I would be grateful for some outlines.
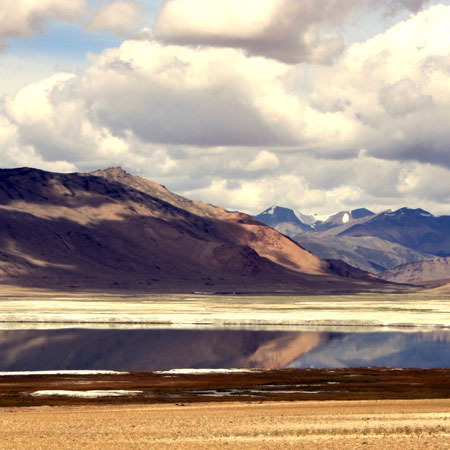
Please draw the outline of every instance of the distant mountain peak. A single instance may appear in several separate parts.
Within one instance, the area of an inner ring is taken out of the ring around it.
[[[364,218],[369,216],[373,216],[376,214],[366,208],[358,208],[351,211],[351,215],[353,219],[359,219]]]
[[[309,224],[304,223],[292,209],[273,205],[254,217],[267,225],[275,228],[279,231],[290,236],[305,231],[311,231]]]
[[[291,236],[295,236],[295,232],[316,231],[321,231],[347,224],[352,221],[375,215],[373,212],[365,208],[361,208],[353,210],[342,211],[329,215],[310,214],[310,215],[300,213],[289,208],[273,205],[255,217],[264,223],[275,228],[283,233]],[[296,230],[291,226],[286,227],[286,224],[293,224],[300,229]]]
[[[259,214],[262,215],[264,214],[269,215],[273,215],[275,213],[276,209],[285,209],[283,208],[275,205],[271,205],[271,206]]]
[[[433,214],[420,208],[413,208],[403,207],[396,210],[390,209],[380,213],[381,215],[390,216],[399,216],[406,215],[410,217],[414,216],[431,217],[435,217]]]

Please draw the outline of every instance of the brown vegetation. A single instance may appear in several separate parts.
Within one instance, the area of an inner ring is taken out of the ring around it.
[[[48,375],[0,376],[0,407],[53,405],[116,404],[186,403],[204,402],[257,401],[346,400],[419,399],[450,398],[450,369],[409,369],[361,368],[357,369],[294,369],[255,371],[241,373],[177,374],[161,374],[153,372],[112,375]],[[141,395],[125,397],[89,399],[54,396],[32,397],[31,393],[39,390],[69,390],[73,391],[106,390],[135,390],[144,391]]]

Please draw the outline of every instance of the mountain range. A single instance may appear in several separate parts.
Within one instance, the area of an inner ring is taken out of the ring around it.
[[[350,265],[375,274],[379,277],[390,281],[406,283],[419,283],[450,278],[450,266],[446,258],[450,256],[450,216],[436,216],[422,209],[401,208],[395,211],[389,210],[376,214],[364,208],[340,212],[327,217],[305,223],[300,218],[311,218],[312,216],[296,213],[290,209],[274,206],[254,217],[259,221],[269,224],[290,237],[304,247],[322,258],[343,260]]]
[[[124,289],[146,292],[284,292],[312,293],[349,292],[372,289],[384,289],[391,285],[379,281],[340,262],[323,260],[284,235],[248,215],[184,198],[169,191],[163,186],[140,177],[131,175],[119,167],[87,173],[53,173],[30,168],[0,169],[0,285],[61,290],[73,289],[92,290]]]

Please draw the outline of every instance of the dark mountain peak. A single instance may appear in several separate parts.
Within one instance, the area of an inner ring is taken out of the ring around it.
[[[275,206],[275,205],[268,208],[258,215],[254,217],[261,222],[267,225],[275,228],[282,232],[282,233],[290,235],[293,230],[287,230],[283,225],[280,230],[279,226],[283,224],[291,224],[291,229],[293,225],[296,229],[296,233],[301,232],[306,230],[311,231],[310,226],[302,222],[298,217],[293,210],[285,207]]]
[[[299,220],[292,209],[284,207],[273,205],[268,208],[258,215],[260,215],[275,216],[281,218],[289,218],[293,220],[293,221],[297,221]]]
[[[410,218],[417,216],[426,217],[435,217],[430,213],[420,208],[416,208],[416,209],[405,207],[403,207],[396,210],[388,210],[381,213],[379,214],[386,216],[394,216],[398,217],[402,216],[406,216]]]
[[[365,208],[359,208],[351,211],[351,217],[356,220],[359,219],[375,215],[373,212]]]

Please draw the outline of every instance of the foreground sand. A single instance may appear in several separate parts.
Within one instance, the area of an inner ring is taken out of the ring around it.
[[[248,403],[165,405],[135,406],[52,407],[0,409],[0,449],[19,449],[178,449],[232,448],[237,449],[279,449],[290,448],[313,449],[446,449],[450,448],[450,399],[440,400],[404,400],[337,402]]]

